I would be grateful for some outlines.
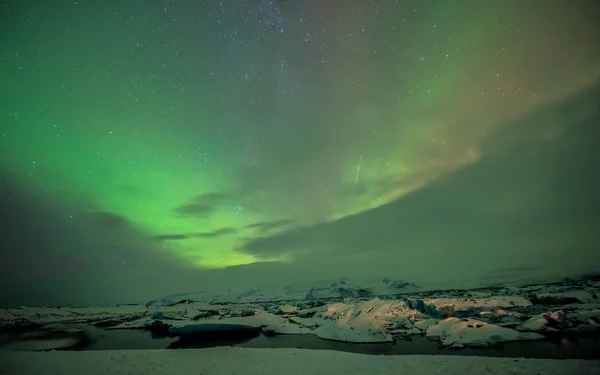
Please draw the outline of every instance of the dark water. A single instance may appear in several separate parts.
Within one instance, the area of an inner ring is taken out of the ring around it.
[[[325,350],[334,350],[365,354],[382,355],[403,355],[411,354],[434,355],[471,355],[495,357],[518,357],[560,359],[591,359],[600,360],[600,337],[566,336],[552,340],[536,341],[524,341],[504,343],[488,348],[470,348],[452,349],[441,347],[437,342],[429,340],[421,336],[412,336],[411,341],[399,340],[393,343],[375,344],[360,344],[339,342],[320,339],[314,335],[278,335],[269,337],[261,335],[255,338],[249,339],[222,341],[182,346],[186,348],[202,348],[218,346],[230,346],[254,348],[295,348]],[[129,349],[165,349],[177,342],[177,338],[152,338],[149,332],[130,330],[106,330],[86,325],[85,330],[96,339],[84,350]]]

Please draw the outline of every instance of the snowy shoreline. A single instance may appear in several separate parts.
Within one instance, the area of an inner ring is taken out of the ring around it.
[[[311,374],[345,375],[350,373],[357,374],[444,374],[448,375],[469,373],[478,374],[573,374],[583,375],[600,373],[600,361],[572,360],[554,360],[498,358],[467,356],[425,356],[419,355],[397,356],[376,356],[329,351],[289,349],[212,348],[201,350],[143,350],[75,352],[0,352],[0,374],[22,375],[39,374],[58,374],[65,375],[85,373],[91,375],[110,373],[114,375],[129,374],[231,374],[235,373],[268,375],[285,373],[290,375]]]

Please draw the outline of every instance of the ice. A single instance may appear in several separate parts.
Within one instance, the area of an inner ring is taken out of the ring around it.
[[[456,347],[471,346],[480,347],[507,341],[534,340],[543,339],[544,336],[536,333],[528,332],[521,332],[511,329],[502,327],[473,319],[461,319],[453,317],[439,322],[435,325],[428,327],[426,335],[430,338],[439,338],[443,345]]]
[[[539,332],[546,331],[547,327],[548,321],[543,314],[539,314],[529,319],[517,327],[516,329],[520,331]]]
[[[323,325],[317,328],[313,332],[319,337],[325,339],[347,342],[374,343],[377,342],[392,342],[393,338],[377,321],[374,317],[363,311],[360,311],[354,315],[348,315],[332,321],[325,321]]]
[[[287,305],[287,304],[279,307],[279,312],[283,314],[289,314],[296,313],[298,312],[298,308],[295,306]]]
[[[431,319],[427,319],[420,321],[416,322],[414,326],[419,329],[423,331],[426,331],[429,327],[438,323],[438,321],[437,319],[429,318]]]
[[[540,293],[535,296],[540,300],[547,300],[554,301],[557,303],[562,303],[565,301],[571,301],[575,300],[584,303],[589,303],[598,301],[597,297],[598,296],[594,297],[595,294],[582,290],[575,290],[558,293]]]
[[[471,297],[467,298],[424,298],[424,304],[431,304],[435,306],[439,309],[445,306],[452,306],[455,311],[465,311],[471,308],[485,307],[486,308],[501,308],[519,306],[531,306],[532,304],[527,298],[520,296],[489,296],[491,297],[475,298]]]
[[[247,317],[240,317],[228,318],[219,320],[220,322],[227,323],[247,324],[259,327],[264,327],[265,330],[281,334],[303,334],[310,333],[311,330],[294,323],[287,318],[280,315],[278,315],[258,310],[255,315]]]

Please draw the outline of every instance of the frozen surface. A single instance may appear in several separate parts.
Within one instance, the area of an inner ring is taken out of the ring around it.
[[[458,356],[375,356],[329,351],[290,349],[215,348],[200,350],[149,350],[62,352],[0,352],[0,374],[13,375],[53,374],[68,375],[107,375],[150,374],[154,375],[213,374],[278,375],[323,374],[332,375],[363,374],[400,374],[404,375],[441,374],[447,375],[460,374],[514,374],[575,375],[600,374],[600,361],[519,359]]]

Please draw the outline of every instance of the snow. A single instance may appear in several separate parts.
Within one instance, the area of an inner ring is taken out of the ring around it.
[[[502,342],[511,341],[544,339],[542,335],[530,332],[523,332],[503,327],[472,319],[461,319],[453,317],[444,320],[435,325],[430,326],[427,330],[426,336],[430,338],[436,338],[440,339],[443,345],[455,347],[474,346],[480,347]]]
[[[419,314],[416,310],[410,309],[404,301],[389,300],[383,301],[378,298],[374,298],[373,300],[355,303],[334,303],[326,306],[323,313],[323,317],[328,318],[333,318],[342,317],[348,315],[352,315],[359,311],[364,311],[369,313],[370,315],[379,319],[406,318]]]
[[[392,342],[393,338],[377,321],[374,317],[363,311],[359,311],[356,315],[348,315],[332,321],[327,321],[321,326],[315,329],[313,333],[319,337],[325,339],[347,342],[374,343],[379,342]]]
[[[288,305],[283,305],[279,307],[279,312],[285,314],[293,314],[298,312],[298,308],[296,306]]]
[[[546,331],[547,327],[548,321],[543,314],[539,314],[529,319],[517,327],[516,329],[520,331],[539,332]]]
[[[218,320],[219,323],[228,324],[241,324],[250,325],[256,327],[265,327],[266,330],[270,330],[275,333],[284,334],[304,334],[311,333],[310,329],[300,326],[300,324],[292,322],[291,320],[279,315],[272,314],[258,309],[253,316],[243,317],[236,317],[221,319]]]
[[[291,322],[305,328],[314,329],[324,324],[324,320],[320,318],[310,317],[311,318],[290,317],[289,320]]]
[[[401,374],[405,375],[440,374],[449,375],[468,374],[508,374],[583,375],[600,374],[600,361],[520,359],[465,356],[426,356],[418,355],[396,356],[376,356],[321,350],[224,348],[225,347],[199,350],[149,350],[62,352],[0,352],[0,374],[21,375],[43,374],[78,375],[83,372],[87,375],[114,375],[147,374],[158,375],[213,374],[278,375],[282,373],[289,375],[319,374],[336,375],[359,374]]]
[[[419,321],[414,324],[415,327],[423,331],[426,331],[429,327],[438,323],[438,321],[437,319],[429,318],[431,319],[427,319]]]

